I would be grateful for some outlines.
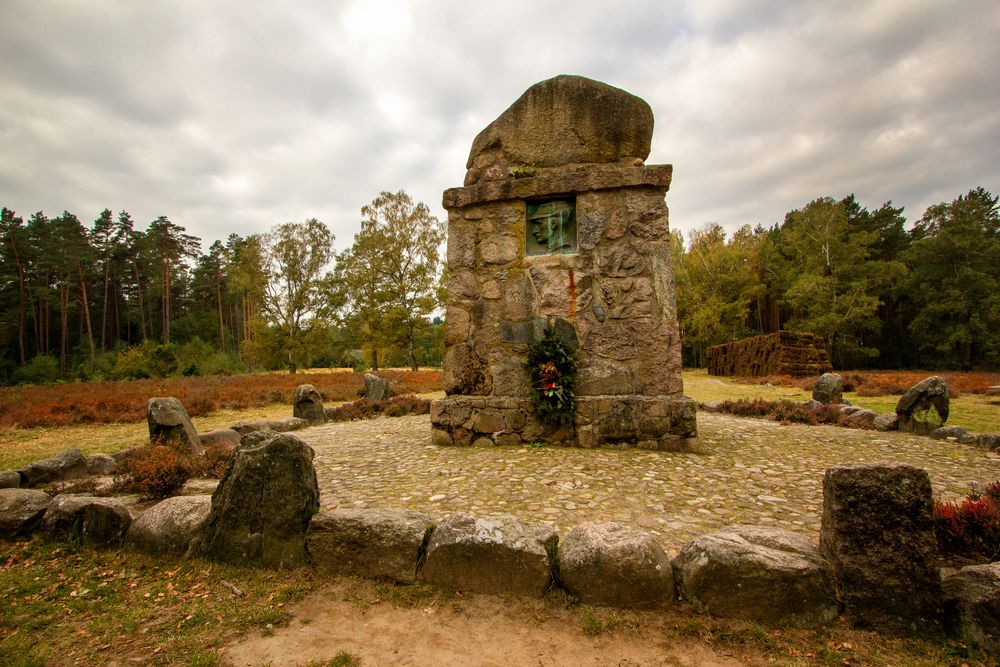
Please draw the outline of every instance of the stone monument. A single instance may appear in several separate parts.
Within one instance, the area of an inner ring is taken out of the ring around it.
[[[686,451],[696,443],[695,403],[683,393],[668,214],[664,199],[673,172],[670,165],[645,165],[653,130],[652,111],[645,101],[617,88],[578,76],[559,76],[532,86],[473,141],[464,187],[446,190],[442,201],[448,213],[445,385],[446,397],[432,403],[433,441],[440,445],[510,445],[538,442],[586,447],[634,447]],[[527,363],[542,338],[553,338],[574,356],[572,394],[565,420],[553,422],[538,415],[538,395],[552,393],[548,375]]]

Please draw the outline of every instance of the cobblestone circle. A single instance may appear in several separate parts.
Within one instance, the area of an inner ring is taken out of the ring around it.
[[[827,426],[796,425],[699,412],[698,429],[706,454],[552,447],[437,447],[430,444],[431,427],[427,415],[327,424],[295,433],[315,449],[322,508],[364,507],[415,509],[439,518],[462,511],[480,515],[506,513],[554,526],[562,534],[578,522],[612,519],[653,533],[671,555],[693,537],[731,524],[744,523],[783,527],[818,541],[824,470],[835,464],[853,462],[898,462],[928,470],[936,498],[953,499],[969,492],[971,483],[982,485],[1000,479],[1000,455],[967,445],[898,433],[884,433]]]

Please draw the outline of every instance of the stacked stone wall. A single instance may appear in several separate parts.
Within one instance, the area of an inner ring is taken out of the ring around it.
[[[832,370],[823,337],[813,334],[784,331],[774,333],[710,347],[707,352],[707,366],[709,375],[753,377],[772,375],[817,376]]]

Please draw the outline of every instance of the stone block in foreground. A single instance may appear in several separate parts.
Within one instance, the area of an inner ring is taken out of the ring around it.
[[[178,496],[165,499],[142,513],[131,524],[125,538],[125,545],[136,550],[155,555],[164,554],[182,556],[188,553],[193,543],[199,540],[211,509],[211,497],[206,495]]]
[[[313,449],[291,434],[269,433],[258,439],[248,437],[232,457],[212,498],[211,511],[205,527],[200,553],[215,560],[277,568],[296,567],[309,563],[305,534],[311,518],[318,509],[318,490]]]
[[[45,513],[52,500],[48,494],[39,490],[16,488],[0,489],[0,538],[14,538],[27,536],[40,524]]]
[[[60,539],[79,537],[83,542],[97,546],[109,546],[118,545],[124,537],[132,520],[130,512],[121,500],[114,498],[68,495],[56,495],[47,509],[42,522],[42,529],[51,536]]]
[[[943,579],[945,621],[948,631],[961,640],[994,655],[1000,655],[1000,561],[988,564],[968,566]]]
[[[934,531],[932,494],[930,480],[926,471],[906,464],[865,464],[836,465],[826,471],[823,488],[824,496],[820,547],[833,567],[846,617],[856,627],[898,634],[933,635],[941,632],[941,584],[935,561],[937,548]]]
[[[573,527],[561,541],[557,558],[559,579],[564,588],[584,603],[624,607],[648,607],[668,605],[675,600],[674,576],[669,558],[660,545],[645,533],[614,522],[589,522]]]
[[[321,512],[312,519],[307,534],[307,545],[315,567],[319,571],[375,578],[387,578],[400,583],[409,584],[415,581],[419,564],[434,525],[429,516],[415,511],[384,509],[339,509]]]
[[[777,528],[745,525],[728,527],[710,534],[697,537],[683,547],[672,563],[681,597],[714,615],[749,620],[767,625],[815,627],[829,623],[837,617],[837,604],[832,570],[813,543],[800,535]]]
[[[478,517],[467,514],[458,514],[439,522],[428,544],[426,561],[419,575],[419,579],[428,583],[476,593],[501,594],[506,593],[530,597],[540,597],[551,584],[551,559],[558,544],[558,536],[554,530],[543,524],[523,521],[510,515]]]

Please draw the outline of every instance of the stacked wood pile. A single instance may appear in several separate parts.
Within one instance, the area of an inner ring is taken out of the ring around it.
[[[778,332],[711,347],[707,351],[707,366],[710,375],[751,377],[772,375],[817,376],[832,370],[822,337],[814,334],[785,331]]]

